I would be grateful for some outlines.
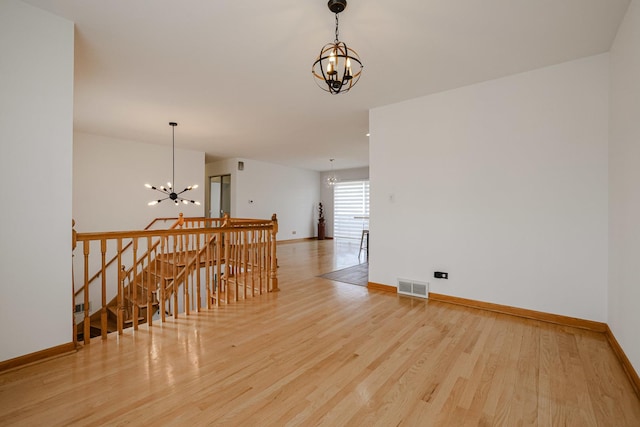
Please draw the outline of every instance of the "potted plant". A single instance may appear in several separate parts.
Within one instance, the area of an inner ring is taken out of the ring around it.
[[[323,207],[322,203],[320,201],[318,209],[319,216],[318,217],[318,240],[324,240],[325,238],[325,221]]]

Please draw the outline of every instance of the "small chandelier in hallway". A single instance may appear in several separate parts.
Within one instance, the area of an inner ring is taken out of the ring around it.
[[[331,158],[333,159],[329,159],[331,163],[331,171],[330,175],[327,176],[326,179],[327,186],[332,187],[338,182],[338,178],[337,177],[333,171],[333,163],[335,159]]]
[[[182,194],[198,187],[198,184],[189,186],[180,192],[176,193],[174,188],[175,184],[175,128],[178,124],[175,122],[170,122],[169,125],[172,126],[172,181],[167,183],[167,187],[163,186],[157,187],[145,183],[145,187],[160,192],[166,197],[149,202],[148,205],[152,206],[170,198],[177,206],[181,203],[186,204],[192,203],[193,204],[200,205],[200,201],[190,200],[179,196]]]
[[[338,14],[346,8],[347,4],[347,0],[329,0],[328,7],[331,12],[335,13],[335,39],[333,43],[326,44],[321,50],[320,54],[313,64],[312,69],[312,73],[316,81],[320,88],[332,94],[346,93],[357,83],[362,73],[363,65],[357,53],[343,42],[339,41]]]

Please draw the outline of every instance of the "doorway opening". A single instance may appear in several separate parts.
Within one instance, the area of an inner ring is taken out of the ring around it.
[[[231,216],[231,203],[230,199],[231,189],[231,174],[225,175],[210,176],[210,204],[209,217],[214,218],[222,218],[226,212]]]

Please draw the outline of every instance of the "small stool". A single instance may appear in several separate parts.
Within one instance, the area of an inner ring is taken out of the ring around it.
[[[369,231],[368,229],[364,229],[363,228],[361,237],[360,248],[358,257],[360,257],[360,255],[363,249],[365,249],[367,257],[368,257],[369,245]],[[366,238],[366,242],[365,244],[365,240]]]

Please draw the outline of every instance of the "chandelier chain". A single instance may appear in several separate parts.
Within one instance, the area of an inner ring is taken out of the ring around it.
[[[335,29],[335,43],[338,43],[339,41],[339,21],[338,13],[336,13],[335,16],[335,20],[336,24]]]

